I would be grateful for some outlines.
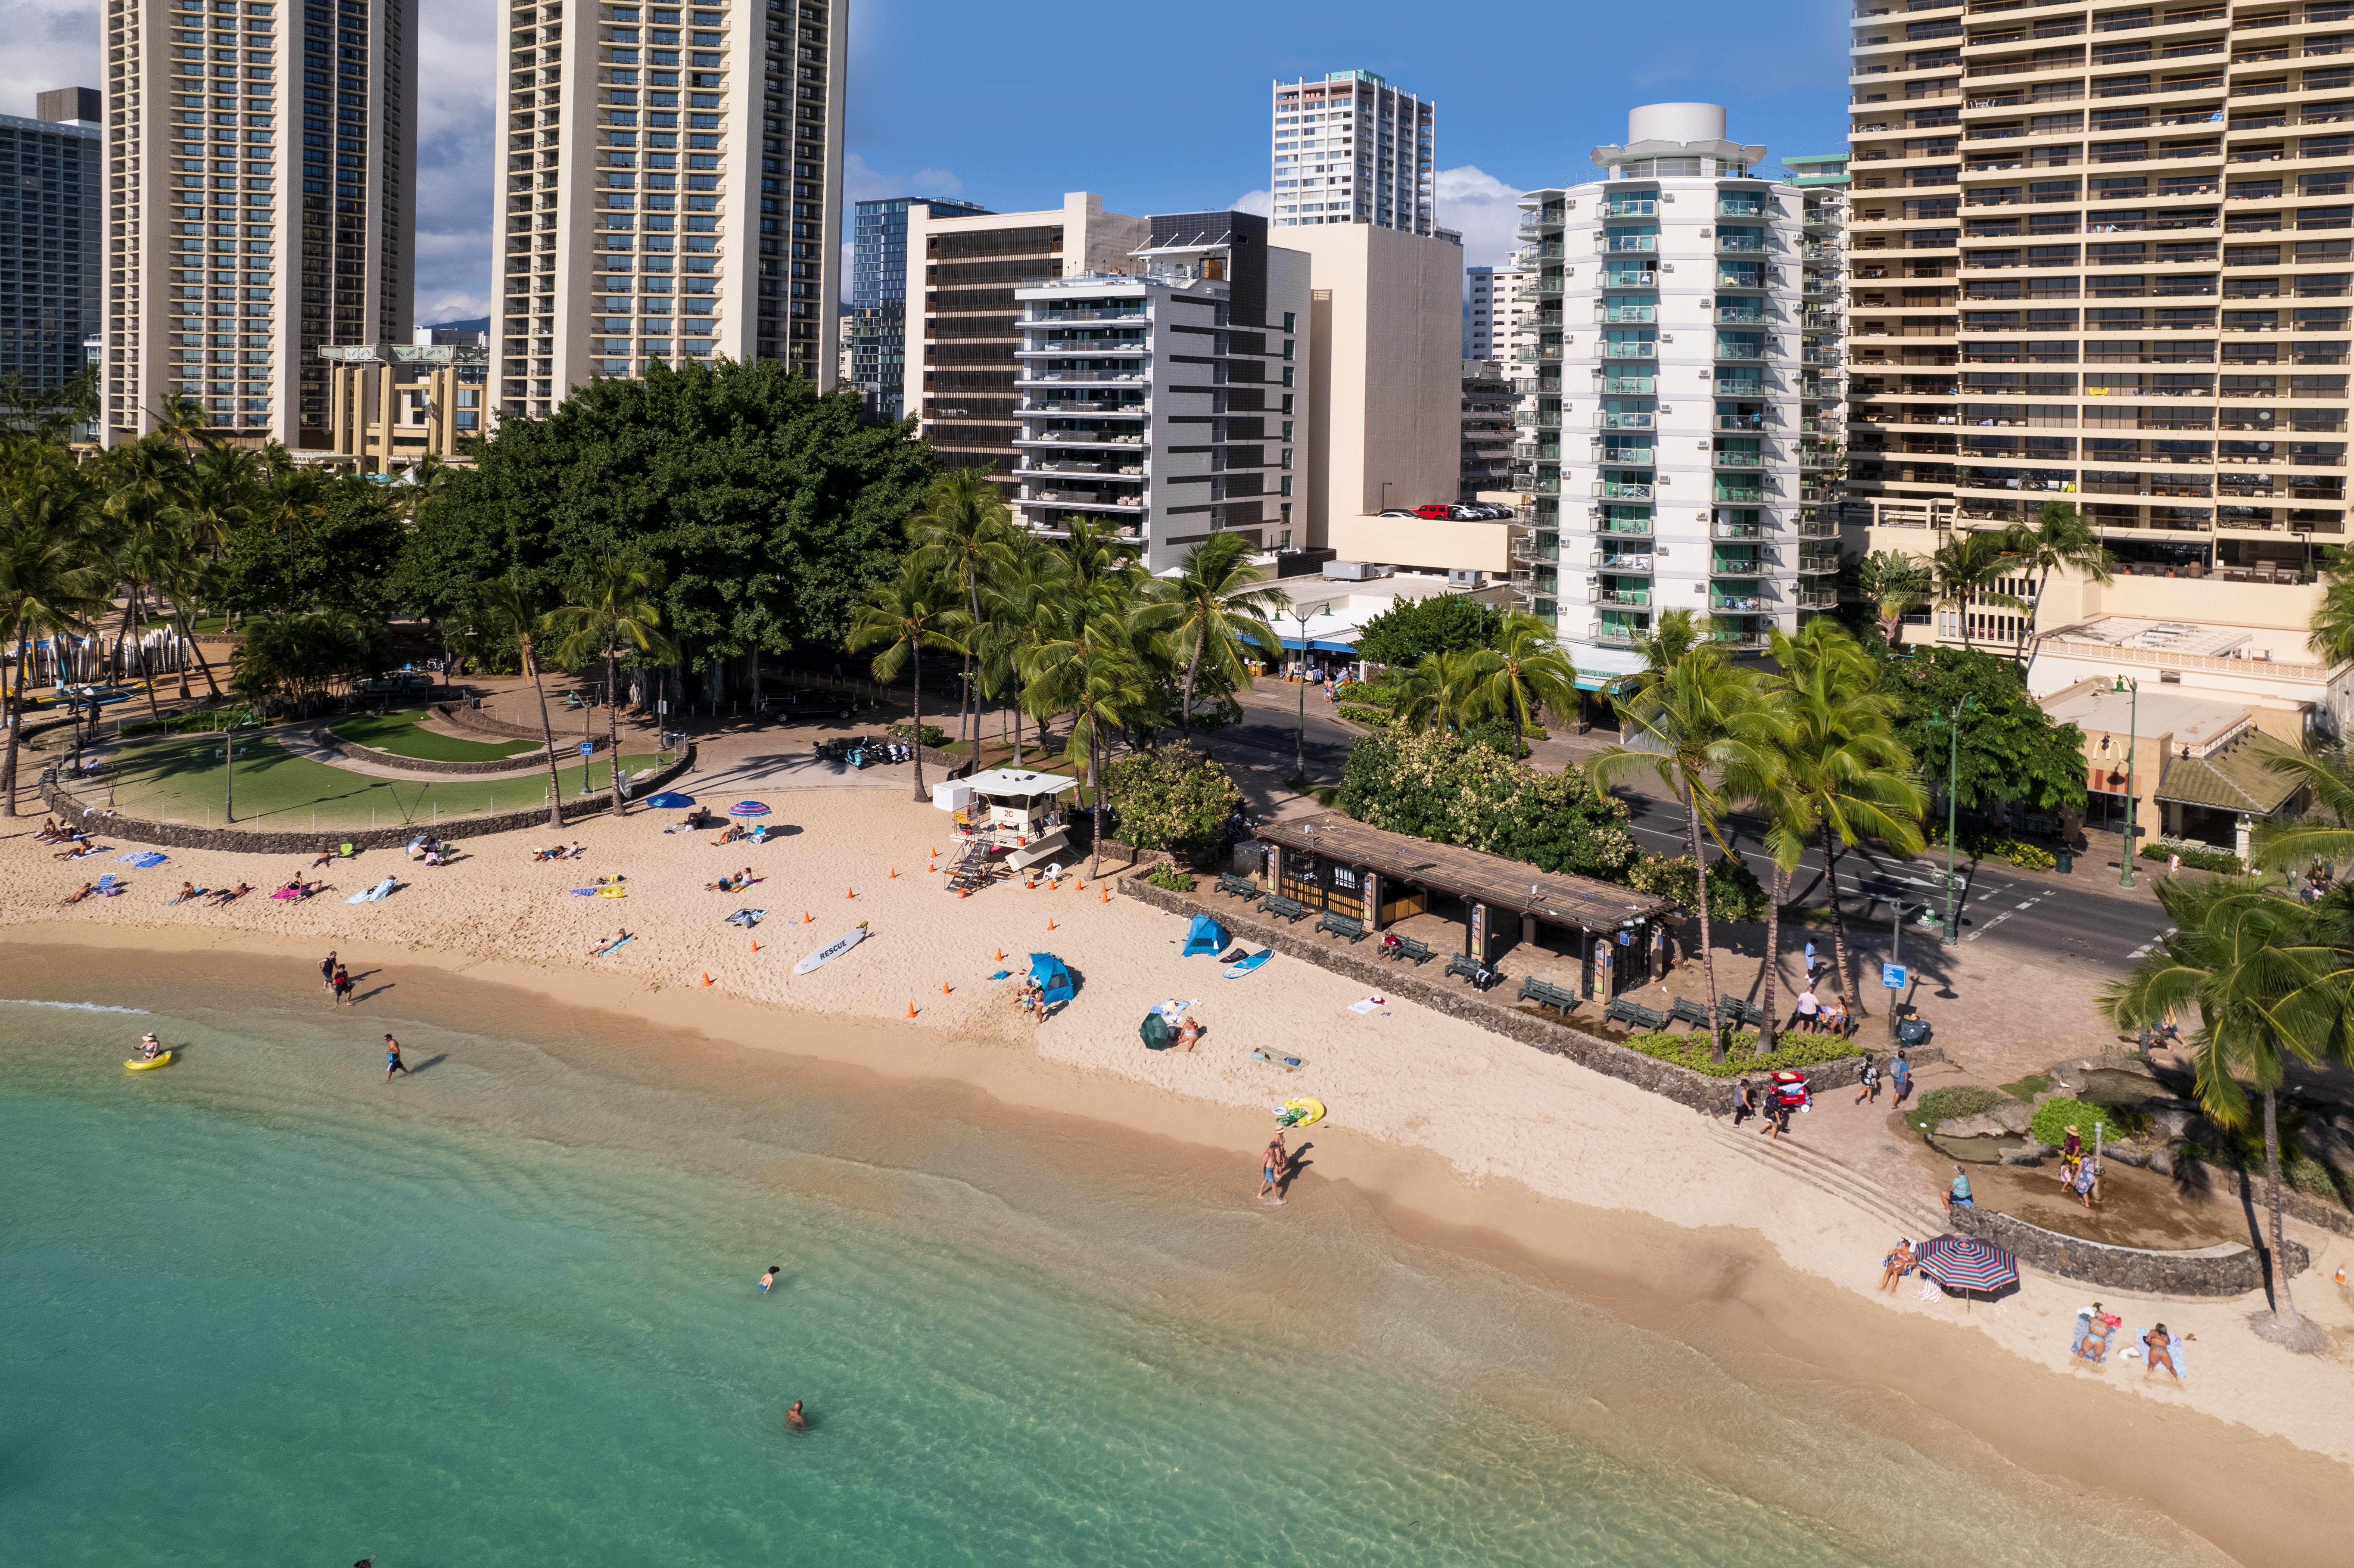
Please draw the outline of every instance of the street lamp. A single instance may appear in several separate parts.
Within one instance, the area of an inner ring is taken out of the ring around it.
[[[2135,888],[2136,823],[2137,807],[2135,774],[2136,744],[2137,726],[2137,680],[2131,680],[2120,674],[2116,678],[2113,691],[2129,694],[2128,750],[2120,885],[2128,891]]]
[[[1948,861],[1946,878],[1946,910],[1943,938],[1949,943],[1958,939],[1957,878],[1956,874],[1958,735],[1962,714],[1975,706],[1974,695],[1966,694],[1954,706],[1949,714],[1933,714],[1928,721],[1931,728],[1946,728],[1949,739],[1948,813]]]
[[[1306,781],[1304,760],[1304,727],[1305,696],[1307,683],[1305,656],[1309,641],[1306,629],[1310,620],[1331,609],[1330,600],[1305,609],[1296,602],[1288,613],[1299,625],[1300,648],[1299,673],[1299,711],[1296,749],[1296,775],[1304,789]]]

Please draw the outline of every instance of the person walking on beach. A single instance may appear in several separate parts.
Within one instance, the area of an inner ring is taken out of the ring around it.
[[[1736,1128],[1754,1110],[1751,1081],[1744,1077],[1735,1081],[1732,1123]]]
[[[355,985],[345,966],[338,963],[334,967],[329,981],[329,988],[332,1000],[335,1005],[355,1004],[354,997]]]
[[[1860,1070],[1859,1091],[1855,1103],[1863,1104],[1869,1101],[1875,1102],[1880,1087],[1879,1069],[1867,1053],[1863,1057]]]
[[[764,1294],[769,1293],[780,1271],[779,1266],[769,1266],[760,1277],[758,1283],[758,1290]]]
[[[1259,1201],[1279,1204],[1285,1202],[1281,1191],[1282,1183],[1289,1167],[1289,1157],[1282,1132],[1278,1130],[1263,1153],[1262,1171],[1262,1184],[1257,1194]]]
[[[332,1001],[334,993],[334,979],[338,964],[337,953],[332,949],[322,961],[320,969],[323,989],[329,993]]]
[[[401,1047],[394,1036],[388,1033],[384,1036],[387,1057],[387,1080],[388,1085],[396,1072],[405,1076],[411,1075],[402,1057]]]
[[[1818,950],[1815,942],[1810,939],[1806,942],[1804,949],[1804,961],[1807,979],[1810,986],[1818,969]]]
[[[1893,1090],[1893,1107],[1901,1109],[1909,1093],[1911,1086],[1911,1071],[1908,1060],[1900,1050],[1890,1066],[1890,1075]]]

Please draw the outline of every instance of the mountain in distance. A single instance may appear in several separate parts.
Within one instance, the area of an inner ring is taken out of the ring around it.
[[[490,325],[490,317],[486,315],[482,317],[424,324],[429,329],[450,329],[487,333]]]

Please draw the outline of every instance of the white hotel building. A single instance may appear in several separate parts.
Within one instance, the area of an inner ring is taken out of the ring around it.
[[[838,0],[705,0],[699,4],[525,4],[501,5],[504,94],[499,157],[503,207],[491,388],[501,417],[542,417],[591,376],[637,376],[649,362],[779,359],[830,391],[836,380],[843,177],[843,89],[847,40]]]
[[[1435,106],[1365,70],[1333,71],[1321,82],[1273,83],[1271,208],[1276,228],[1354,223],[1369,224],[1427,237],[1435,230]]]
[[[1594,150],[1605,177],[1573,187],[1529,192],[1522,199],[1522,266],[1532,273],[1535,307],[1511,355],[1523,396],[1516,476],[1537,525],[1518,582],[1524,605],[1553,619],[1581,672],[1606,677],[1640,667],[1631,643],[1667,610],[1689,609],[1708,618],[1719,638],[1739,651],[1763,649],[1770,628],[1794,629],[1803,613],[1833,608],[1836,524],[1802,518],[1803,193],[1753,173],[1767,149],[1728,142],[1721,106],[1673,102],[1632,110],[1628,144]]]
[[[1267,220],[1250,214],[1212,212],[1155,216],[1136,270],[1045,278],[1016,286],[1018,452],[1014,512],[1035,532],[1061,535],[1074,515],[1107,524],[1140,544],[1142,565],[1156,573],[1178,565],[1188,547],[1222,530],[1242,533],[1255,550],[1288,544],[1297,494],[1294,436],[1306,431],[1310,264],[1306,254],[1267,245]]]

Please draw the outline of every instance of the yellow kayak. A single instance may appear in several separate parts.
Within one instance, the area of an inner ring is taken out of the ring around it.
[[[153,1059],[133,1058],[125,1060],[124,1066],[132,1071],[143,1071],[161,1068],[171,1065],[175,1055],[175,1050],[165,1050]]]

